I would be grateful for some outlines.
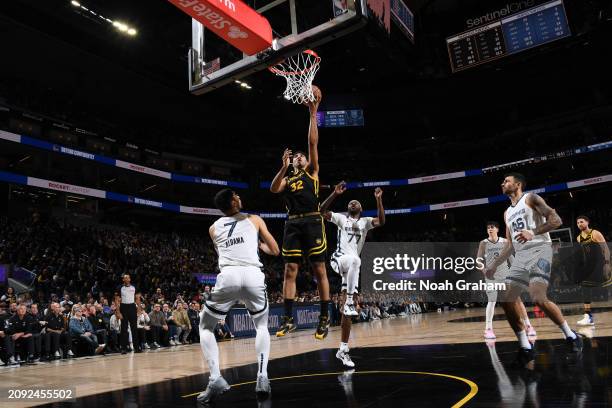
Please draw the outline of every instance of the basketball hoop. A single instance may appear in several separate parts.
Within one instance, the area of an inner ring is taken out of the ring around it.
[[[305,50],[280,62],[277,64],[268,68],[272,73],[285,78],[287,82],[287,86],[283,94],[286,99],[296,103],[303,104],[307,102],[311,102],[315,100],[312,89],[312,83],[315,75],[318,70],[321,59],[313,50]]]

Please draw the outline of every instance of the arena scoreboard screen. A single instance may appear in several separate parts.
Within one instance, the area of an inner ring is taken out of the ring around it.
[[[364,115],[362,109],[355,109],[351,110],[321,111],[317,112],[317,121],[319,127],[339,127],[360,126],[364,126]]]
[[[462,33],[454,35],[446,39],[451,67],[453,72],[462,70],[554,41],[571,35],[565,10],[562,0],[555,0],[526,10]]]

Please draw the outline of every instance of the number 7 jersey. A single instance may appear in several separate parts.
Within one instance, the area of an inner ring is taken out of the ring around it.
[[[374,228],[372,220],[372,217],[364,217],[357,219],[346,216],[343,214],[331,212],[331,221],[338,226],[337,241],[337,246],[335,254],[342,255],[354,255],[358,258],[363,247],[366,237],[368,231]]]
[[[246,214],[239,214],[231,217],[221,217],[213,224],[214,228],[214,236],[213,241],[218,253],[219,268],[229,266],[247,266],[262,267],[259,256],[259,235],[257,230]]]

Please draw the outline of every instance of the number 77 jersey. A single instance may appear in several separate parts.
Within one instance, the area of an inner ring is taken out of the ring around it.
[[[331,212],[331,221],[338,226],[337,239],[337,247],[335,253],[339,255],[354,255],[358,258],[363,247],[366,237],[368,231],[374,228],[372,220],[372,217],[364,217],[357,219],[346,216],[343,214]]]

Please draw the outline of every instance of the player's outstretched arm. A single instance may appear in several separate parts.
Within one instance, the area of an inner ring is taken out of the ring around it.
[[[279,246],[274,238],[267,228],[266,224],[262,218],[256,215],[249,215],[249,216],[256,226],[258,230],[260,239],[259,248],[264,252],[269,255],[278,256],[280,252]]]
[[[285,189],[286,185],[286,180],[285,175],[289,166],[291,157],[292,151],[287,148],[284,152],[282,158],[282,165],[280,170],[278,171],[273,180],[270,187],[270,191],[273,193],[280,193]]]
[[[315,100],[307,103],[310,113],[310,119],[308,140],[309,152],[309,166],[310,172],[313,177],[318,177],[319,170],[318,151],[318,142],[319,138],[316,113],[322,98],[322,94],[319,88],[314,85],[312,87]]]
[[[342,181],[337,184],[332,192],[324,201],[321,205],[321,209],[320,210],[325,219],[328,221],[331,219],[331,211],[327,211],[335,199],[346,191],[346,182]]]
[[[534,193],[530,193],[526,200],[526,204],[528,205],[540,214],[546,218],[546,222],[532,230],[521,230],[516,237],[519,242],[523,243],[532,240],[534,236],[546,233],[556,229],[563,224],[560,217],[554,209],[547,205],[543,198]]]
[[[385,213],[382,200],[383,190],[379,187],[377,187],[374,194],[376,199],[377,205],[377,217],[372,220],[372,225],[375,227],[379,227],[384,225],[386,220],[385,219]]]

